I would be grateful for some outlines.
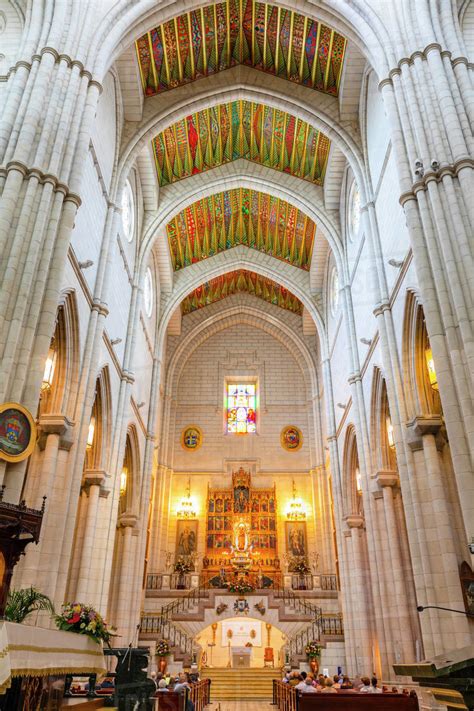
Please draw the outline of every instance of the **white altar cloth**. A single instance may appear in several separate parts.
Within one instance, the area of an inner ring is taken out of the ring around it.
[[[11,678],[18,676],[33,676],[62,675],[75,672],[79,674],[95,673],[99,675],[107,672],[102,647],[87,636],[75,633],[41,628],[22,624],[0,621],[0,695],[11,685]]]

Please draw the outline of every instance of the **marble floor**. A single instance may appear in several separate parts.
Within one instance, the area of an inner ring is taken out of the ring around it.
[[[273,708],[270,702],[259,700],[254,702],[247,700],[243,700],[239,701],[215,701],[206,707],[206,711],[269,711]]]

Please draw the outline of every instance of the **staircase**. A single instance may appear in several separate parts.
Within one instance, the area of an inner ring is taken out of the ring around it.
[[[211,682],[211,701],[263,700],[270,701],[272,697],[274,679],[281,679],[282,674],[280,669],[264,668],[227,669],[219,668],[207,668],[202,670],[201,674],[203,678],[209,678]]]

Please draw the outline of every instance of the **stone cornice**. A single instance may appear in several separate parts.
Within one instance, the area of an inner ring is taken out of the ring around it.
[[[49,54],[53,56],[55,63],[66,62],[68,68],[78,67],[80,76],[88,78],[88,85],[97,87],[97,88],[101,94],[103,90],[103,85],[99,80],[94,78],[91,72],[85,68],[83,63],[79,60],[73,59],[68,55],[64,53],[60,53],[55,49],[53,47],[45,46],[39,52],[32,55],[30,61],[23,59],[18,61],[12,66],[10,68],[7,74],[8,77],[21,67],[25,68],[30,71],[34,62],[40,62],[42,57],[46,54]]]
[[[402,193],[399,199],[400,205],[404,206],[406,202],[417,199],[417,193],[421,191],[426,191],[429,183],[432,182],[440,183],[445,176],[457,177],[460,171],[465,168],[469,168],[474,169],[474,159],[468,156],[464,156],[452,164],[446,165],[442,165],[437,171],[427,170],[424,174],[421,180],[417,180],[413,185],[412,190]]]
[[[359,514],[349,514],[344,519],[347,525],[350,529],[357,528],[364,528],[364,517]]]
[[[394,470],[378,470],[373,477],[373,478],[378,485],[382,488],[387,487],[399,487],[399,478],[398,471]]]
[[[416,50],[410,55],[402,58],[398,61],[397,66],[388,71],[388,76],[380,81],[378,87],[380,91],[385,85],[393,86],[393,76],[400,76],[404,65],[411,66],[414,64],[415,59],[427,60],[430,51],[438,51],[442,57],[446,57],[450,60],[453,67],[459,64],[463,64],[469,67],[473,66],[465,56],[461,55],[458,56],[453,59],[452,54],[449,50],[443,50],[440,44],[436,43],[430,43],[422,50]]]
[[[82,202],[80,196],[70,191],[68,186],[64,183],[60,181],[58,177],[49,173],[45,173],[35,166],[30,168],[24,163],[17,160],[12,160],[4,167],[0,167],[0,175],[5,177],[12,171],[16,171],[21,173],[26,179],[35,178],[41,184],[51,184],[54,192],[63,194],[64,198],[64,202],[73,202],[78,209]]]

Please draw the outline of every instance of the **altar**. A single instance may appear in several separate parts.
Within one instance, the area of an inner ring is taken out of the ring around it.
[[[234,646],[232,649],[232,668],[249,668],[251,665],[252,647],[238,647]]]

